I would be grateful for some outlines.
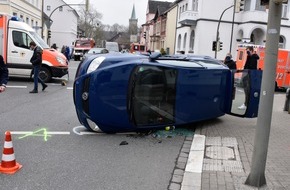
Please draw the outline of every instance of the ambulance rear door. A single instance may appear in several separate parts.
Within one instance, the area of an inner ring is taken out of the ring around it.
[[[281,87],[286,88],[290,88],[290,52],[289,50],[285,50],[285,52],[287,52],[285,56],[286,59],[285,60],[283,63],[283,65],[281,65],[277,63],[278,65],[277,64],[277,76],[281,78],[280,81],[281,79]],[[279,67],[281,67],[281,69],[278,68]],[[279,72],[282,74],[278,74]]]

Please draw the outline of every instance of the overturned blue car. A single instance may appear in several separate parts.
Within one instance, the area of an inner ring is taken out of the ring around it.
[[[237,71],[229,70],[222,62],[206,56],[176,57],[160,57],[160,54],[156,53],[149,56],[129,54],[101,54],[91,56],[81,62],[77,70],[75,79],[73,92],[74,102],[78,118],[81,124],[91,131],[100,131],[108,133],[135,131],[142,131],[163,128],[167,126],[173,126],[177,127],[183,125],[219,117],[225,114],[230,114],[241,117],[257,117],[261,78],[262,74],[261,71]],[[239,106],[245,103],[249,106],[239,110]],[[249,80],[241,80],[246,77]]]

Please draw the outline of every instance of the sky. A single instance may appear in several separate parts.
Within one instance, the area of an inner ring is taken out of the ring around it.
[[[146,12],[147,8],[148,0],[89,0],[91,6],[92,5],[100,13],[103,15],[101,20],[102,24],[107,25],[105,24],[112,25],[116,23],[120,25],[128,26],[129,24],[129,20],[131,17],[133,6],[135,3],[135,11],[136,17],[138,20],[138,26],[140,26],[145,23],[146,19]],[[70,4],[85,4],[86,0],[64,0],[65,3]],[[163,1],[172,2],[175,0],[157,0],[159,1]],[[71,7],[75,8],[77,11],[77,7],[73,6]]]

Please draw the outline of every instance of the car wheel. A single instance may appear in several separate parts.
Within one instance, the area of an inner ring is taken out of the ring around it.
[[[39,76],[45,83],[50,81],[52,77],[51,71],[46,67],[42,66],[40,69]]]

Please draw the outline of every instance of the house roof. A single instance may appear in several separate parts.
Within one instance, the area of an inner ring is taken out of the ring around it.
[[[157,5],[155,15],[153,19],[154,20],[155,20],[160,16],[166,14],[168,9],[174,4],[170,2],[167,2],[164,4],[161,5],[163,6]]]
[[[156,13],[158,9],[159,14],[161,14],[167,10],[169,7],[170,9],[170,5],[173,3],[169,2],[165,1],[166,2],[162,1],[158,1],[150,0],[148,2],[149,14],[156,14]]]

